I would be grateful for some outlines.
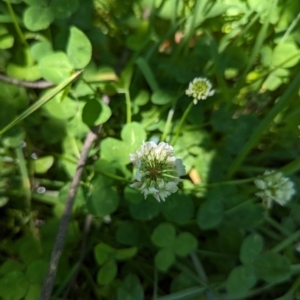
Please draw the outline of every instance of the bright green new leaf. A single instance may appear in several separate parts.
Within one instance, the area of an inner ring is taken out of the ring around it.
[[[58,84],[67,79],[71,74],[74,68],[73,67],[69,60],[67,55],[65,53],[61,52],[57,52],[50,54],[41,59],[39,65],[39,69],[41,74],[46,80],[55,83],[53,84]]]
[[[8,76],[23,80],[30,81],[35,81],[41,78],[41,74],[38,65],[26,66],[28,65],[22,66],[24,65],[18,65],[14,63],[10,63],[7,65],[7,69],[6,71]]]
[[[162,223],[155,228],[152,234],[151,239],[154,244],[159,247],[163,247],[168,246],[172,244],[175,238],[176,232],[175,228],[172,224],[168,223]]]
[[[39,41],[34,43],[33,43],[30,48],[30,52],[35,60],[38,61],[39,61],[44,57],[48,55],[53,53],[53,51],[51,43],[47,41]]]
[[[92,48],[91,44],[89,40],[83,32],[76,27],[72,26],[70,29],[70,34],[68,42],[66,51],[68,56],[71,63],[75,69],[80,69],[85,68],[90,61],[91,59],[92,52]]]
[[[12,47],[14,43],[14,36],[11,34],[9,32],[7,28],[1,25],[0,26],[0,49],[8,49]]]
[[[97,280],[98,284],[105,285],[109,284],[112,280],[113,281],[117,274],[118,268],[117,269],[117,264],[114,259],[111,259],[102,266],[97,275]]]
[[[227,279],[226,284],[226,288],[228,292],[232,295],[236,297],[244,297],[251,288],[256,284],[257,280],[254,270],[253,266],[249,265],[245,266],[238,266],[233,269],[230,273]]]
[[[151,99],[152,103],[159,105],[164,105],[176,100],[176,96],[171,93],[169,92],[171,91],[157,90],[152,94]]]
[[[103,158],[112,163],[120,164],[121,165],[125,165],[129,163],[130,161],[129,155],[131,150],[128,144],[122,141],[112,138],[108,137],[103,140],[101,144],[101,150],[102,158]]]
[[[259,234],[255,233],[253,233],[245,238],[241,246],[239,257],[241,262],[246,265],[247,264],[252,264],[257,257],[258,257],[261,252],[263,248],[263,239]]]
[[[60,119],[68,119],[74,116],[75,115],[79,108],[79,102],[75,101],[68,97],[64,97],[62,101],[62,97],[63,93],[62,92],[57,95],[50,101],[45,104],[43,109],[44,109],[47,115]]]
[[[124,142],[125,142],[130,146],[131,150],[131,152],[134,152],[140,148],[142,144],[142,142],[146,140],[146,133],[142,126],[139,123],[135,122],[131,122],[133,123],[126,124],[123,128],[121,132],[121,136]]]
[[[173,246],[175,253],[180,256],[185,256],[197,248],[197,240],[193,235],[188,232],[184,232],[182,233],[181,233],[175,238]]]
[[[28,7],[25,11],[23,18],[24,24],[26,28],[32,31],[37,31],[47,29],[54,19],[54,15],[52,9],[49,7],[37,5],[36,5]]]
[[[300,51],[299,51],[297,46],[293,43],[287,43],[285,44],[280,44],[276,46],[273,52],[272,59],[272,64],[274,67],[289,68],[294,66],[298,63],[300,56]]]
[[[39,174],[43,174],[47,172],[51,167],[52,166],[54,161],[54,157],[52,156],[45,156],[40,158],[39,158],[33,161],[33,162],[35,173]]]

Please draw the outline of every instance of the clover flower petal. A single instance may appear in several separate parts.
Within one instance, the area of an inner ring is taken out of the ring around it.
[[[254,183],[259,190],[255,195],[262,198],[263,202],[267,207],[271,207],[273,201],[274,201],[283,206],[290,201],[292,197],[296,192],[294,187],[294,183],[288,178],[284,177],[282,173],[278,172],[276,174],[274,170],[270,171],[265,171],[262,178],[254,180]]]
[[[178,189],[177,184],[183,180],[179,177],[187,173],[181,159],[175,157],[173,147],[166,143],[162,142],[157,145],[157,144],[151,141],[149,142],[144,142],[139,150],[134,154],[130,154],[130,160],[137,169],[135,182],[129,186],[141,190],[145,198],[151,193],[158,201],[164,201],[171,193],[175,193]]]
[[[197,77],[199,78],[195,78],[191,83],[190,81],[189,86],[187,90],[186,91],[186,95],[187,95],[194,98],[193,102],[194,102],[195,106],[197,104],[198,100],[204,100],[213,95],[215,91],[213,90],[212,89],[212,85],[208,79],[207,78]]]

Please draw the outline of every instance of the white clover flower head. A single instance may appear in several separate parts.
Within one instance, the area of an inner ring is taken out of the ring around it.
[[[150,193],[160,202],[160,200],[166,201],[165,200],[171,193],[175,193],[178,189],[177,184],[183,180],[178,177],[186,174],[185,168],[180,158],[176,158],[174,155],[173,147],[166,143],[162,142],[157,145],[154,141],[144,142],[139,150],[134,154],[130,154],[130,160],[137,169],[135,182],[129,186],[140,190],[144,194],[145,200]]]
[[[254,180],[254,183],[259,190],[255,195],[262,198],[264,204],[269,208],[272,206],[272,200],[283,206],[290,201],[292,197],[296,192],[294,187],[294,183],[288,178],[284,177],[282,173],[272,170],[270,171],[265,171],[262,177],[258,179]]]
[[[186,91],[186,95],[187,95],[194,98],[193,102],[194,102],[195,106],[197,104],[198,100],[204,100],[213,95],[214,95],[215,91],[212,89],[212,85],[210,81],[206,78],[198,77],[199,78],[195,78],[191,83],[190,81],[189,86],[187,90]]]

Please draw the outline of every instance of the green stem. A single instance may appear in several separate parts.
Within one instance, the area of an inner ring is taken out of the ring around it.
[[[298,158],[297,158],[291,162],[280,169],[279,171],[285,174],[285,175],[289,175],[294,173],[298,171],[300,168],[300,157]]]
[[[177,99],[173,104],[170,110],[169,111],[166,124],[165,125],[163,133],[161,137],[161,141],[163,142],[165,141],[169,131],[169,129],[171,125],[172,121],[176,106],[177,102]]]
[[[269,216],[267,216],[265,220],[273,227],[279,231],[280,232],[287,237],[288,236],[291,234],[288,230],[272,218]]]
[[[300,80],[300,73],[294,79],[285,92],[278,100],[273,107],[266,116],[261,122],[240,152],[229,168],[228,173],[228,178],[232,177],[239,167],[242,162],[246,157],[247,155],[256,144],[268,128],[270,124],[279,112],[280,113],[293,99],[294,101],[294,96],[298,89],[299,84]]]
[[[183,116],[181,117],[179,125],[176,131],[175,137],[174,138],[172,142],[172,145],[176,145],[175,144],[181,132],[181,130],[187,116],[191,110],[194,104],[192,101],[190,103],[184,112]]]
[[[9,0],[6,0],[6,3],[10,14],[12,18],[15,29],[20,39],[22,44],[24,44],[27,48],[28,46],[28,45],[24,35],[18,23],[16,16]]]
[[[33,223],[31,213],[31,186],[26,164],[26,161],[24,157],[23,152],[21,147],[17,147],[15,150],[16,156],[18,160],[20,172],[22,180],[22,185],[24,189],[25,195],[24,199],[25,201],[25,210],[28,216],[29,220],[29,229],[32,236],[35,236],[34,224]]]
[[[278,252],[282,250],[288,246],[292,243],[300,238],[300,230],[297,231],[289,236],[289,237],[284,240],[272,249],[273,252]]]
[[[126,124],[131,123],[132,114],[131,113],[131,98],[128,90],[125,91],[126,107]]]

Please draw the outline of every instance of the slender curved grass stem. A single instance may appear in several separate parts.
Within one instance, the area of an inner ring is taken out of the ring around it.
[[[125,91],[126,108],[126,124],[131,123],[132,116],[131,111],[131,98],[128,90]]]
[[[177,99],[173,104],[170,110],[169,111],[166,124],[165,125],[163,133],[161,137],[161,141],[165,141],[169,131],[172,121],[176,106],[177,102]]]
[[[13,21],[14,26],[18,35],[20,39],[22,44],[24,44],[27,48],[28,46],[28,45],[24,35],[18,23],[16,16],[9,0],[6,0],[6,2],[8,9]]]
[[[181,118],[178,128],[177,128],[175,136],[172,142],[172,143],[174,146],[181,132],[181,130],[187,116],[191,110],[194,104],[192,101],[191,101],[189,105],[184,112],[183,116]]]

